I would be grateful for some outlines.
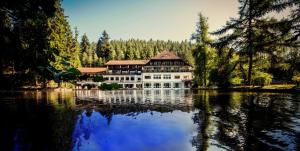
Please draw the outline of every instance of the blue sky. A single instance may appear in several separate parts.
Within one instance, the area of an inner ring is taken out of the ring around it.
[[[112,39],[131,39],[129,38],[150,39],[172,40],[179,41],[189,39],[191,34],[195,31],[196,23],[198,20],[198,13],[201,12],[209,18],[210,31],[213,31],[223,26],[230,17],[236,17],[238,4],[237,0],[63,0],[62,4],[69,21],[73,28],[76,26],[79,30],[81,36],[85,32],[91,41],[97,41],[102,31],[106,30]]]

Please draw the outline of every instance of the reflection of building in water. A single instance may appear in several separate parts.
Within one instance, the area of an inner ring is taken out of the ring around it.
[[[193,104],[191,91],[187,90],[179,90],[159,89],[156,89],[152,90],[124,90],[108,91],[88,90],[84,90],[76,91],[76,99],[79,100],[83,100],[100,101],[105,104],[127,104],[131,103],[142,104],[180,104],[190,106],[194,105]]]

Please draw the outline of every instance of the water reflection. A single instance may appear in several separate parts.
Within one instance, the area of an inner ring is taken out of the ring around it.
[[[300,146],[300,94],[262,93],[252,93],[205,91],[192,92],[190,91],[158,90],[102,91],[84,90],[73,92],[56,92],[52,91],[44,92],[35,91],[27,92],[1,93],[0,98],[0,117],[2,121],[0,125],[0,150],[51,151],[64,151],[68,150],[81,151],[97,150],[114,151],[120,150],[164,151],[221,150],[299,150]]]
[[[180,111],[175,111],[171,113],[166,113],[152,112],[152,115],[148,112],[133,116],[118,114],[114,114],[110,123],[106,123],[107,119],[98,112],[94,111],[89,116],[84,112],[80,115],[75,128],[73,138],[75,143],[74,146],[74,150],[94,150],[117,151],[121,150],[124,151],[131,151],[135,150],[140,151],[173,151],[196,150],[190,143],[190,138],[192,138],[197,127],[190,118],[193,113],[188,113]]]
[[[136,91],[78,91],[76,94],[77,98],[76,103],[79,109],[84,111],[79,115],[73,137],[74,141],[74,150],[83,150],[130,151],[134,150],[141,151],[173,151],[196,150],[197,148],[191,144],[192,138],[197,135],[197,126],[191,117],[198,112],[193,107],[192,95],[191,91],[155,90],[140,90]]]
[[[202,144],[202,150],[284,150],[299,150],[300,146],[300,123],[299,108],[300,104],[299,99],[299,95],[293,94],[241,93],[221,93],[203,92],[204,91],[198,93],[195,99],[195,106],[200,109],[199,114],[200,118],[204,121],[199,123],[202,127],[200,129],[198,138],[202,138],[201,146]]]

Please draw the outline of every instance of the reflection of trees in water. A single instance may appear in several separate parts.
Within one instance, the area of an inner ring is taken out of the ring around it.
[[[196,147],[198,151],[199,150],[207,150],[207,149],[209,145],[209,137],[210,133],[209,131],[209,127],[211,123],[211,108],[209,100],[210,95],[208,93],[210,92],[206,91],[199,91],[198,94],[200,95],[195,96],[194,101],[194,106],[199,109],[199,113],[195,113],[195,114],[193,117],[194,123],[195,123],[199,124],[198,131],[198,135],[193,138],[192,145]]]
[[[19,99],[23,97],[17,96],[11,100],[10,104],[0,104],[1,118],[5,123],[0,126],[1,136],[0,134],[1,141],[0,150],[23,150],[38,151],[55,150],[60,151],[70,150],[72,146],[72,135],[74,123],[76,120],[76,112],[72,109],[73,107],[68,105],[74,104],[72,102],[72,97],[68,98],[63,94],[54,94],[57,96],[55,100],[49,100],[50,96],[52,92],[44,92],[36,94],[38,92],[32,92],[32,97],[27,95],[26,99]],[[39,95],[39,98],[34,96]]]
[[[294,100],[299,100],[299,95],[276,94],[271,94],[239,93],[235,92],[231,93],[219,93],[215,95],[210,91],[207,92],[203,91],[194,97],[195,102],[194,106],[200,109],[199,114],[195,114],[194,119],[195,123],[199,123],[199,133],[196,139],[200,140],[200,144],[195,144],[199,150],[205,150],[210,146],[216,146],[223,149],[230,148],[236,150],[283,150],[281,149],[293,150],[299,147],[299,131],[297,132],[292,128],[298,125],[292,120],[297,114],[299,119],[299,102]],[[209,130],[215,128],[219,130],[215,132]]]
[[[300,112],[296,110],[299,108],[299,102],[295,101],[295,95],[289,94],[252,94],[247,97],[247,100],[243,103],[243,107],[248,115],[248,119],[247,126],[250,127],[248,131],[248,142],[244,149],[253,150],[253,149],[260,150],[265,150],[270,149],[270,144],[277,144],[271,147],[274,150],[293,150],[297,148],[294,144],[299,146],[299,138],[297,142],[297,138],[299,137],[299,131],[297,132],[293,131],[293,127],[296,123],[291,120]]]

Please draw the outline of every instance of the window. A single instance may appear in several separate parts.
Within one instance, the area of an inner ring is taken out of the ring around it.
[[[174,86],[174,88],[180,88],[180,83],[175,83]]]
[[[161,79],[161,75],[154,75],[154,79]]]
[[[171,79],[171,75],[169,74],[165,74],[167,75],[163,75],[163,79]]]
[[[131,77],[131,81],[134,81],[136,79],[133,77]]]
[[[151,76],[144,76],[145,79],[151,79]]]
[[[119,77],[116,77],[115,80],[118,81],[119,81]]]
[[[130,78],[128,77],[126,77],[126,81],[129,81]]]
[[[161,84],[159,83],[154,83],[154,88],[161,88]]]
[[[171,88],[171,87],[170,83],[164,83],[164,88]]]
[[[121,77],[121,81],[124,81],[124,77]]]
[[[113,81],[114,79],[114,77],[110,77],[110,80]]]
[[[190,77],[188,76],[184,76],[184,79],[188,79]]]
[[[180,75],[176,75],[175,74],[174,79],[180,79]]]
[[[144,87],[147,88],[151,88],[151,83],[144,83]]]

